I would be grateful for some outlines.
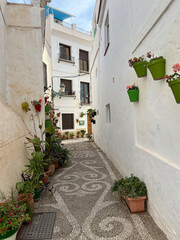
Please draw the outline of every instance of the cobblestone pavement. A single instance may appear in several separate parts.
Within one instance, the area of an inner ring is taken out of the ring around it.
[[[125,202],[119,199],[118,194],[112,194],[111,189],[114,179],[119,179],[120,175],[118,171],[112,163],[98,147],[93,142],[85,142],[72,143],[66,145],[71,152],[71,165],[65,168],[59,168],[51,179],[51,183],[56,189],[56,193],[52,196],[47,192],[43,192],[41,199],[37,205],[37,211],[46,212],[44,211],[52,212],[56,211],[56,220],[53,237],[53,240],[109,240],[165,240],[167,239],[163,232],[158,227],[148,213],[130,214]]]

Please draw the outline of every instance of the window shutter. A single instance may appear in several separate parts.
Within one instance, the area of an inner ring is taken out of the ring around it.
[[[62,114],[62,128],[63,130],[70,129],[74,129],[74,114]]]
[[[84,60],[88,61],[88,52],[83,50],[79,50],[79,58]]]

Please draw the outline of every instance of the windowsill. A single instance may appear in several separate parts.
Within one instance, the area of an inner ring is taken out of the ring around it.
[[[75,93],[74,95],[72,95],[74,94],[70,95],[65,94],[61,96],[64,97],[76,97]]]
[[[81,103],[81,105],[90,105],[90,103]]]
[[[89,74],[89,71],[81,70],[79,70],[79,73],[85,73]]]
[[[104,56],[105,56],[109,48],[110,44],[109,42],[105,50]]]
[[[71,60],[60,58],[58,59],[58,63],[61,61],[71,63],[73,63],[74,65],[75,62]]]

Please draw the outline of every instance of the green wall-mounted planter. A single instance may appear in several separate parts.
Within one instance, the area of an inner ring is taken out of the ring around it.
[[[51,120],[45,120],[45,128],[49,127],[51,124]]]
[[[148,63],[148,67],[154,80],[157,80],[164,79],[165,73],[165,64],[166,60],[162,58],[160,59],[154,60]]]
[[[139,61],[141,62],[136,62],[138,63],[133,64],[133,67],[136,73],[138,78],[144,77],[147,76],[147,62],[145,61]]]
[[[48,105],[46,105],[45,108],[45,112],[48,113],[50,112],[51,107]]]
[[[139,90],[137,89],[133,89],[135,90],[131,90],[127,91],[127,92],[129,96],[130,102],[138,102],[139,100]]]
[[[170,86],[175,98],[176,102],[179,103],[180,103],[180,78],[176,78],[178,79],[168,82],[169,86]]]

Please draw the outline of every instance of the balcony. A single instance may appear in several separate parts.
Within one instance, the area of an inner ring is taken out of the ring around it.
[[[76,99],[76,92],[75,91],[71,91],[67,90],[66,89],[65,94],[62,95],[58,98],[65,97],[71,97],[75,99]]]
[[[71,56],[65,55],[59,53],[58,56],[58,64],[60,61],[72,63],[75,64],[75,58]]]

